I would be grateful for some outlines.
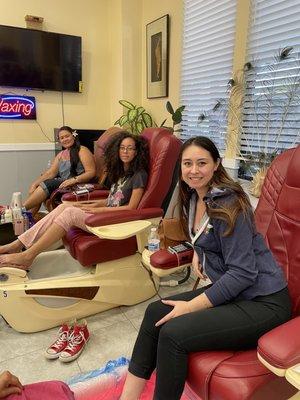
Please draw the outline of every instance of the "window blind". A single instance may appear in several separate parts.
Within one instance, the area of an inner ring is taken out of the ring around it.
[[[231,77],[235,30],[236,0],[185,0],[184,7],[183,49],[182,64],[181,89],[181,103],[186,106],[181,125],[183,131],[181,136],[183,140],[196,135],[204,135],[213,139],[220,150],[224,149],[227,126],[227,113],[226,106],[228,97],[227,84]],[[221,103],[217,115],[211,111],[217,103]],[[199,115],[205,116],[202,121],[198,121]]]
[[[247,59],[251,63],[250,70],[245,73],[245,95],[243,105],[243,112],[241,142],[241,153],[254,156],[260,153],[274,154],[299,143],[300,121],[300,6],[299,0],[252,0],[252,20],[248,36],[247,51]]]

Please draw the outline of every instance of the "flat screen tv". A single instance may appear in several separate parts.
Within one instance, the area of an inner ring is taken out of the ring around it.
[[[79,92],[82,75],[81,37],[43,31],[0,25],[0,86],[35,89],[62,91]]]

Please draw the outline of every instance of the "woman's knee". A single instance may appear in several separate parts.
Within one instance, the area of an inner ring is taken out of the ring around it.
[[[68,204],[63,203],[59,205],[54,209],[59,213],[59,214],[63,212],[69,208],[73,207],[72,206]]]
[[[147,307],[144,314],[143,323],[144,327],[146,325],[150,328],[155,329],[155,324],[158,320],[162,318],[162,314],[161,307],[163,305],[161,301],[159,301],[161,300],[150,303]]]
[[[164,348],[168,348],[172,347],[178,349],[180,349],[180,337],[178,324],[176,322],[174,318],[163,325],[160,331],[159,338],[159,347],[163,346]]]

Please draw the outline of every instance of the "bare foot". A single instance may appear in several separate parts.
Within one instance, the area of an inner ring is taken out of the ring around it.
[[[4,254],[15,253],[20,252],[24,247],[23,243],[17,239],[13,242],[2,246],[0,246],[0,254]]]
[[[27,255],[25,251],[21,253],[17,253],[2,255],[0,257],[0,267],[10,266],[10,265],[16,268],[22,269],[24,270],[28,270],[31,265],[33,261],[33,258]]]

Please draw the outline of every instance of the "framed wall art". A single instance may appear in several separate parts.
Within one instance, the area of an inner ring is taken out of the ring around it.
[[[146,25],[146,40],[147,62],[146,60],[147,68],[147,98],[168,97],[168,52],[169,16],[168,14]]]

